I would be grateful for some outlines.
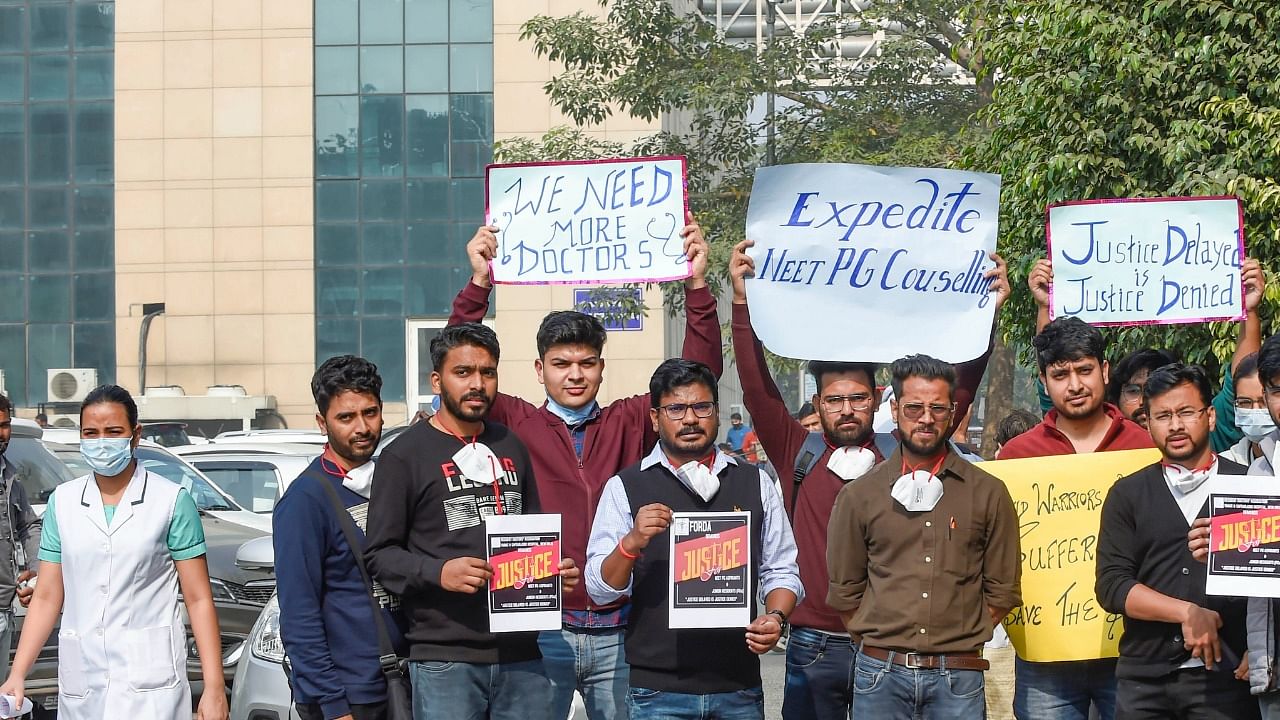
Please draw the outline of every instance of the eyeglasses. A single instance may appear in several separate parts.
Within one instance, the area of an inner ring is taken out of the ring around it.
[[[1184,408],[1174,413],[1168,411],[1150,415],[1150,421],[1154,423],[1165,424],[1169,423],[1175,414],[1184,423],[1192,423],[1198,420],[1198,418],[1208,410],[1207,406],[1199,409]]]
[[[831,413],[842,412],[847,405],[854,411],[864,411],[870,409],[872,405],[872,396],[864,393],[844,395],[833,395],[822,397],[821,403],[825,411]]]
[[[687,411],[692,410],[696,418],[708,418],[715,412],[716,402],[707,401],[694,403],[675,403],[659,406],[656,408],[663,411],[668,419],[674,421],[682,420],[686,415]]]
[[[1122,386],[1120,390],[1121,396],[1127,398],[1140,398],[1143,394],[1143,388],[1141,385],[1130,383]]]
[[[1237,397],[1234,403],[1234,407],[1241,409],[1261,409],[1266,408],[1265,399],[1261,397],[1255,398],[1241,397]]]
[[[953,411],[955,406],[954,403],[948,405],[938,404],[932,404],[926,405],[922,403],[900,403],[899,408],[904,416],[908,419],[913,420],[917,420],[921,418],[927,409],[930,416],[934,419],[942,419],[948,417]]]

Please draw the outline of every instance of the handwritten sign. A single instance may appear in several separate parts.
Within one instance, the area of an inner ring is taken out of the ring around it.
[[[1210,479],[1210,514],[1211,518],[1208,566],[1207,593],[1211,595],[1258,597],[1280,597],[1280,496],[1273,477],[1219,475]]]
[[[1240,201],[1233,197],[1205,197],[1078,201],[1049,206],[1047,231],[1049,254],[1054,274],[1050,306],[1052,317],[1075,316],[1099,326],[1177,323],[1243,319],[1244,313],[1240,268],[1244,256],[1243,217]]]
[[[750,512],[677,512],[672,515],[670,538],[670,561],[669,628],[745,627],[750,623],[753,599],[751,595],[751,567]]]
[[[684,225],[687,206],[684,157],[656,157],[612,160],[491,165],[486,168],[487,222],[498,227],[498,252],[490,267],[494,283],[521,284],[584,284],[662,281],[688,277],[691,271],[680,232]]]
[[[485,524],[487,559],[493,571],[488,590],[490,632],[506,632],[559,629],[561,625],[561,606],[562,590],[559,566],[561,559],[561,516],[549,514],[537,515],[502,515],[487,516]]]
[[[779,355],[803,359],[889,362],[904,355],[923,352],[953,363],[975,358],[986,351],[995,308],[984,273],[995,265],[987,256],[996,246],[1000,183],[997,175],[935,169],[893,168],[838,164],[797,164],[761,168],[757,171],[748,210],[747,236],[756,242],[750,253],[755,263],[755,276],[747,281],[748,299],[754,328],[764,344]]]
[[[1096,659],[1118,656],[1118,643],[1123,629],[1122,616],[1103,611],[1094,593],[1096,555],[1101,509],[1107,493],[1116,480],[1159,460],[1159,450],[1148,449],[984,462],[980,467],[1005,482],[1020,517],[1022,565],[1022,606],[1013,609],[1002,623],[1020,658],[1038,662]]]

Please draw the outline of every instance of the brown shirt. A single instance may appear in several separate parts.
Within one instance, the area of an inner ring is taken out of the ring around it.
[[[909,512],[890,496],[891,488],[902,472],[902,455],[899,449],[867,475],[847,485],[839,492],[828,529],[829,605],[844,614],[857,610],[846,627],[855,639],[877,648],[925,653],[952,653],[976,651],[992,636],[993,624],[987,607],[1006,610],[1021,604],[1019,519],[1004,483],[950,451],[939,473],[945,492],[931,512]]]

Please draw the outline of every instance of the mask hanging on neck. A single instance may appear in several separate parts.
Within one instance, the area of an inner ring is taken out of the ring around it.
[[[700,461],[690,461],[676,470],[676,475],[705,502],[709,502],[718,492],[720,485],[718,477]]]
[[[875,455],[870,449],[859,447],[841,447],[832,451],[826,464],[828,469],[846,482],[852,481],[861,477],[875,465]]]
[[[915,470],[898,478],[891,491],[891,496],[908,511],[913,512],[931,511],[943,496],[944,490],[942,480],[930,472],[923,470]]]

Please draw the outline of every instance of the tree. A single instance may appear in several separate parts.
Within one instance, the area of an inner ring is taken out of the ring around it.
[[[983,79],[995,81],[992,102],[979,112],[984,131],[976,134],[966,159],[968,166],[1002,174],[1001,223],[1002,246],[1023,287],[1031,264],[1045,253],[1044,222],[1046,205],[1058,201],[1096,198],[1236,194],[1244,201],[1248,253],[1268,265],[1280,247],[1280,53],[1275,34],[1280,25],[1280,5],[1269,0],[1202,1],[1156,0],[1098,3],[1085,0],[982,0],[973,7],[977,30],[974,52],[984,57]],[[1219,323],[1177,327],[1147,326],[1111,331],[1111,354],[1116,357],[1141,347],[1171,348],[1188,361],[1218,367],[1234,352],[1236,325]],[[1005,327],[1014,345],[1029,349],[1035,310],[1027,293],[1015,293],[1008,317],[1020,320]],[[1270,283],[1268,300],[1280,300],[1280,288]],[[1264,326],[1271,312],[1264,304]]]

